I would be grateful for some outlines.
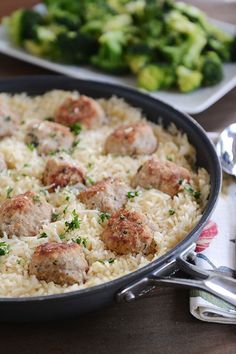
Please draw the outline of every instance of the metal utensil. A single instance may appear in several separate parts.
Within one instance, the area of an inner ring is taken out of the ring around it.
[[[224,129],[220,135],[218,139],[218,141],[216,145],[216,150],[221,162],[222,168],[225,172],[231,175],[236,176],[236,123],[233,123]]]

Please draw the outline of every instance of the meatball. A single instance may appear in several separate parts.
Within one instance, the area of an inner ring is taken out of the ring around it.
[[[35,120],[28,125],[26,134],[25,139],[25,143],[34,145],[37,149],[40,154],[47,154],[59,151],[61,149],[69,149],[72,145],[74,139],[72,134],[68,128],[56,123],[52,122],[45,121]]]
[[[64,187],[68,185],[74,185],[78,183],[85,184],[85,172],[82,167],[75,165],[71,163],[58,158],[49,158],[46,164],[42,180],[44,185],[53,186],[48,191],[54,191],[58,187]]]
[[[1,102],[0,103],[0,139],[14,135],[15,131],[16,132],[18,125],[18,120],[14,113],[10,111],[9,107]]]
[[[167,161],[160,161],[154,157],[145,162],[138,170],[132,181],[132,186],[135,187],[139,185],[144,188],[155,188],[171,196],[173,196],[178,193],[181,183],[179,182],[183,179],[189,181],[190,179],[190,172],[186,169],[171,162]]]
[[[126,203],[127,199],[126,194],[127,196],[128,188],[124,182],[123,182],[118,178],[107,177],[107,178],[80,192],[78,197],[81,202],[85,204],[87,208],[92,209],[98,209],[104,212],[113,213],[122,207]]]
[[[36,194],[29,191],[25,193],[15,196],[10,199],[5,200],[0,207],[0,233],[2,236],[5,232],[11,239],[13,235],[18,236],[34,236],[38,234],[43,224],[51,221],[52,209],[51,205],[46,202],[43,198]]]
[[[137,123],[121,126],[115,129],[107,138],[105,144],[105,153],[109,153],[119,155],[133,155],[152,154],[156,150],[157,146],[157,140],[151,128],[147,123],[143,122],[139,122]]]
[[[0,154],[0,172],[1,172],[7,169],[7,166],[4,158],[2,154]]]
[[[31,261],[29,265],[29,275],[35,275],[38,280],[43,280],[47,282],[53,282],[60,285],[71,285],[75,283],[82,284],[86,277],[86,273],[88,270],[88,264],[85,258],[84,253],[81,246],[75,243],[60,243],[53,242],[49,243],[45,243],[37,247],[32,257]]]
[[[68,126],[70,126],[76,123],[80,123],[89,129],[94,128],[101,125],[105,120],[105,113],[100,105],[93,99],[83,95],[78,98],[79,99],[74,99],[68,98],[59,108],[55,118],[56,122]]]
[[[147,221],[145,216],[134,211],[123,210],[121,209],[111,216],[104,231],[102,232],[101,237],[104,242],[106,246],[109,250],[117,252],[118,254],[139,253],[148,254],[154,251],[154,241],[153,237],[154,231]]]

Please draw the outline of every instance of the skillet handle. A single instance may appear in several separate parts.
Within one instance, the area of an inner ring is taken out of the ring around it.
[[[208,270],[210,271],[204,270],[191,263],[197,255],[194,251],[196,245],[192,244],[189,248],[184,251],[178,258],[173,260],[148,276],[130,285],[118,293],[116,297],[118,302],[129,302],[133,300],[145,297],[151,292],[161,285],[166,286],[170,286],[201,289],[224,300],[230,304],[236,306],[236,279],[226,276],[219,272]],[[176,276],[179,270],[180,270],[190,277],[185,278]]]

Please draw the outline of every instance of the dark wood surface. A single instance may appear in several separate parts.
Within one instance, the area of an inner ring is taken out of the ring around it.
[[[172,354],[236,354],[236,342],[235,327],[230,325],[223,325],[200,322],[192,317],[189,312],[189,300],[188,291],[173,289],[160,289],[154,297],[129,304],[115,305],[87,315],[71,320],[37,324],[20,324],[16,325],[0,324],[0,354],[38,354],[107,353],[134,353],[147,354],[151,353]],[[236,121],[236,89],[234,89],[211,108],[195,117],[207,130],[219,130],[229,123]],[[0,77],[30,75],[55,74],[48,71],[5,56],[0,54]],[[231,22],[236,24],[236,4],[208,5],[202,0],[197,3],[212,16]],[[0,17],[21,6],[30,6],[37,2],[33,0],[0,0]]]

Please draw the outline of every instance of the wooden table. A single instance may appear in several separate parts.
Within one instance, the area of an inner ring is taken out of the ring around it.
[[[173,289],[160,289],[155,296],[135,303],[116,305],[76,319],[53,323],[11,325],[7,324],[0,324],[0,353],[5,354],[39,354],[106,353],[114,354],[118,353],[163,354],[211,354],[236,354],[236,342],[235,327],[228,325],[208,324],[194,319],[189,313],[189,298],[188,291]],[[236,121],[236,88],[205,112],[194,117],[208,130],[220,130],[230,122]],[[0,55],[0,76],[4,77],[11,76],[39,74],[53,74],[52,72]],[[198,3],[213,16],[236,24],[236,4],[228,5],[207,6],[202,0]],[[33,0],[18,0],[12,1],[0,0],[0,17],[20,6],[29,6],[37,2]]]

